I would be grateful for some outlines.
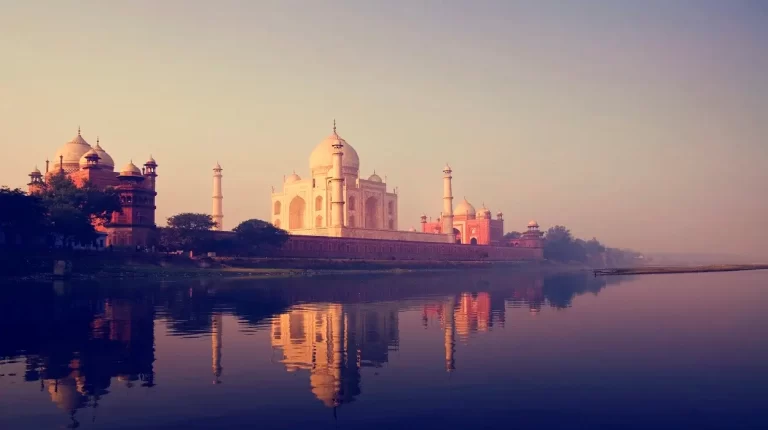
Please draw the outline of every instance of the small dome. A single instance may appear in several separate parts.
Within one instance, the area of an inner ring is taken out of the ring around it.
[[[102,168],[108,168],[114,170],[115,165],[113,160],[111,156],[100,146],[99,140],[97,137],[97,142],[93,149],[96,151],[100,158],[99,163]]]
[[[154,158],[150,155],[149,159],[145,162],[145,166],[157,166],[157,164]],[[215,168],[221,169],[221,166],[217,163]]]
[[[527,226],[530,228],[539,228],[539,227],[538,223],[534,220],[531,220],[528,224]]]
[[[326,138],[319,144],[315,147],[310,156],[310,168],[312,175],[328,173],[332,167],[333,163],[333,154],[336,150],[332,146],[338,142],[342,143],[342,172],[350,174],[358,174],[359,168],[359,158],[355,149],[336,133],[335,124],[333,133]]]
[[[89,159],[94,159],[98,160],[101,158],[98,154],[98,153],[95,149],[91,149],[82,156],[79,162],[79,165],[81,168],[88,165],[89,163]]]
[[[491,215],[491,211],[485,207],[484,202],[480,210],[477,214],[477,217],[483,219],[490,219]]]
[[[80,134],[80,130],[78,128],[78,134],[71,140],[63,145],[56,153],[53,160],[54,169],[58,169],[61,160],[65,171],[76,171],[79,167],[79,162],[82,156],[91,149],[91,146],[84,140]]]
[[[294,172],[292,174],[287,176],[285,180],[286,183],[294,183],[300,181],[301,181],[301,177]]]
[[[41,172],[37,167],[36,165],[35,167],[31,173],[33,174],[40,175],[41,175]]]
[[[473,217],[476,215],[476,211],[474,207],[464,197],[463,201],[458,204],[454,210],[454,215],[460,216],[464,216]]]
[[[370,181],[381,183],[383,182],[382,178],[378,175],[374,172],[368,179]]]
[[[131,161],[121,169],[120,174],[120,176],[142,176],[141,170],[134,164]]]

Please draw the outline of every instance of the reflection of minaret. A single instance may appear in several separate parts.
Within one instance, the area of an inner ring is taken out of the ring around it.
[[[214,378],[213,380],[213,384],[220,384],[221,382],[219,379],[222,373],[221,359],[221,355],[223,331],[222,316],[220,312],[213,315],[212,328],[212,370]]]
[[[454,317],[455,297],[452,296],[444,305],[443,315],[444,319],[444,335],[445,361],[446,371],[450,373],[455,369],[455,360],[454,356],[455,350],[455,330]]]

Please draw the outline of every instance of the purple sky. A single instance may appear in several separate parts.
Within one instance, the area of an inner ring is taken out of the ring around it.
[[[309,152],[331,131],[332,119],[361,156],[362,177],[375,170],[400,190],[400,228],[417,226],[420,213],[437,216],[441,208],[441,168],[447,160],[453,168],[455,195],[505,214],[507,230],[520,229],[532,218],[544,227],[564,223],[582,238],[595,236],[610,245],[648,251],[735,253],[768,258],[768,234],[762,225],[768,217],[768,7],[763,1],[388,1],[135,1],[131,2],[0,0],[0,151],[0,184],[23,187],[33,166],[41,167],[82,126],[84,138],[95,144],[97,134],[118,165],[153,157],[159,162],[158,222],[179,211],[211,211],[211,169],[217,160],[224,166],[224,221],[229,228],[250,217],[268,219],[270,185],[279,186],[285,173],[307,174]]]

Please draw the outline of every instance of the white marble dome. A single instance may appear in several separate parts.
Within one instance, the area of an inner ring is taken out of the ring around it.
[[[301,177],[297,174],[294,171],[292,174],[287,176],[285,179],[285,183],[289,183],[288,184],[297,182],[301,181]]]
[[[454,210],[454,215],[459,216],[464,216],[473,217],[476,215],[476,211],[473,205],[472,205],[465,199],[458,204]]]
[[[329,172],[333,164],[333,154],[335,151],[334,144],[339,141],[342,143],[342,172],[344,173],[357,175],[359,168],[359,157],[355,149],[341,137],[335,131],[315,147],[310,156],[310,169],[313,175],[325,173]]]
[[[103,168],[107,168],[111,170],[114,170],[115,165],[113,160],[111,156],[100,146],[99,140],[97,137],[97,143],[93,148],[100,157],[99,161],[99,165]]]
[[[367,179],[370,181],[374,182],[383,183],[383,181],[381,177],[375,173],[375,170],[374,173]]]
[[[141,170],[134,164],[131,161],[121,169],[120,174],[120,176],[136,176],[140,177],[143,176]]]
[[[60,167],[60,161],[63,162],[63,167],[65,171],[69,172],[78,170],[80,160],[85,153],[92,149],[90,145],[82,137],[78,129],[78,134],[71,140],[63,145],[56,153],[52,161],[53,163],[53,170],[58,170]]]
[[[101,164],[100,156],[99,156],[97,151],[96,150],[92,148],[84,154],[81,158],[79,162],[79,166],[82,168],[88,165],[88,157],[91,156],[95,155],[99,161],[99,164]]]
[[[539,225],[535,220],[531,220],[528,224],[527,226],[530,228],[539,228]]]

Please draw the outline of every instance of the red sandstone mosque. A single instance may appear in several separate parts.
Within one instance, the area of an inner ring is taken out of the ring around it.
[[[101,147],[98,137],[95,146],[91,146],[82,136],[78,126],[78,134],[57,151],[52,165],[47,159],[45,173],[36,168],[30,174],[29,193],[38,192],[52,176],[58,174],[66,174],[79,188],[89,183],[100,189],[112,187],[118,191],[123,211],[113,213],[111,221],[106,225],[96,227],[99,232],[106,236],[103,246],[148,246],[151,242],[151,237],[156,228],[155,219],[156,177],[157,164],[151,155],[141,170],[132,161],[116,172],[113,158]]]

